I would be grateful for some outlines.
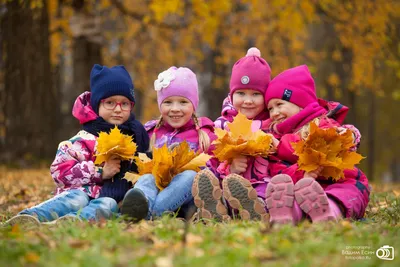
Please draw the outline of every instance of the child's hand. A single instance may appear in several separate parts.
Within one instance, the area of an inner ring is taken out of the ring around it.
[[[318,175],[319,177],[323,169],[323,167],[319,167],[319,168],[315,170],[310,172],[306,172],[304,176],[304,178],[314,178],[314,179],[318,178]]]
[[[277,147],[279,144],[279,140],[276,138],[271,134],[270,135],[272,138],[272,143],[274,148],[278,148]]]
[[[230,167],[230,173],[233,173],[240,174],[245,172],[247,168],[247,157],[245,156],[240,156],[234,159],[233,160]]]
[[[339,134],[340,135],[344,135],[342,134],[346,133],[347,130],[350,130],[344,127],[338,126],[340,127],[336,127],[337,134],[338,132]],[[356,133],[352,132],[353,142],[354,144],[355,138],[355,134]]]
[[[120,166],[121,160],[118,156],[114,155],[115,156],[111,156],[105,163],[103,168],[102,179],[104,180],[111,179],[115,175],[120,172],[121,164]]]
[[[338,132],[340,135],[344,134],[347,130],[346,128],[339,126],[340,127],[336,127],[337,134]]]

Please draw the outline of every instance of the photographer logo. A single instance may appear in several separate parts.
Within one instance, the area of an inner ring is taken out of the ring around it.
[[[386,260],[394,260],[394,247],[388,246],[389,245],[384,245],[376,251],[376,255],[379,259]]]

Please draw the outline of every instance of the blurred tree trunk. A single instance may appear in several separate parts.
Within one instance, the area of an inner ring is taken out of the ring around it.
[[[393,182],[398,183],[400,182],[400,160],[395,154],[392,158],[392,161],[390,167],[391,168],[392,180]]]
[[[69,134],[75,134],[80,128],[78,121],[71,115],[73,105],[78,95],[85,91],[90,91],[90,72],[94,64],[102,64],[100,29],[96,24],[96,20],[95,16],[88,14],[85,10],[85,0],[75,0],[71,2],[74,10],[74,15],[70,22],[71,30],[74,36],[73,41],[72,55],[73,77],[72,85],[65,98],[68,99],[68,106],[70,107],[67,114],[65,114],[64,128],[68,130]]]
[[[49,30],[49,20],[47,10],[47,1],[42,1],[42,6],[30,9],[30,1],[11,0],[6,3],[1,22],[1,31],[3,35],[3,48],[5,59],[5,94],[4,108],[5,118],[5,141],[1,146],[2,153],[0,157],[2,162],[11,162],[23,164],[28,161],[54,157],[57,144],[58,119],[59,99],[57,89],[53,87],[52,78],[52,70],[50,62]]]
[[[321,19],[321,23],[310,25],[309,30],[311,32],[307,49],[308,50],[321,52],[327,56],[315,63],[318,67],[315,77],[316,82],[324,88],[326,88],[326,99],[340,102],[350,108],[346,122],[353,124],[356,122],[356,100],[355,93],[349,90],[349,85],[351,81],[352,73],[352,67],[353,55],[350,49],[343,47],[335,31],[334,20],[321,9],[318,9],[319,15]],[[335,85],[330,82],[329,78],[331,74],[336,74],[339,80],[339,84]],[[339,87],[341,92],[337,92]],[[317,88],[317,96],[319,94]]]
[[[375,167],[375,146],[376,130],[375,132],[376,124],[376,97],[373,91],[369,90],[368,95],[369,95],[368,122],[368,143],[367,141],[368,150],[367,165],[368,163],[367,170],[367,177],[369,177],[369,179],[373,180],[373,178]]]
[[[223,101],[227,96],[229,91],[229,84],[225,81],[227,81],[226,76],[230,77],[227,71],[227,65],[222,63],[218,63],[215,59],[221,55],[220,49],[223,49],[221,44],[222,40],[222,36],[220,34],[217,38],[216,44],[214,49],[210,50],[205,59],[204,65],[205,67],[205,73],[209,73],[211,76],[209,86],[205,86],[203,89],[201,101],[206,103],[206,109],[205,107],[206,114],[204,115],[208,117],[213,121],[218,118],[221,114],[221,110]]]

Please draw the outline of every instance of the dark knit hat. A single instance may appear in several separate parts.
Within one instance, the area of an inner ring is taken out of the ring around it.
[[[134,93],[134,88],[131,77],[127,71],[124,66],[115,66],[110,68],[96,64],[95,64],[91,70],[90,79],[91,96],[90,103],[94,111],[98,113],[100,101],[111,96],[117,95],[121,95],[127,97],[130,101],[135,102]]]

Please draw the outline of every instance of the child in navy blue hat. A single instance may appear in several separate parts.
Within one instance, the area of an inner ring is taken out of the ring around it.
[[[90,76],[90,82],[91,92],[84,92],[76,99],[72,113],[79,121],[83,125],[83,129],[67,141],[61,142],[58,148],[55,159],[50,168],[51,174],[57,186],[54,197],[36,206],[24,210],[6,222],[9,226],[17,223],[25,225],[37,225],[41,222],[53,221],[58,218],[63,219],[73,219],[96,220],[100,218],[107,219],[111,218],[113,214],[119,212],[117,203],[122,200],[126,192],[131,188],[132,184],[123,178],[127,171],[136,171],[137,166],[129,161],[122,161],[116,157],[112,157],[101,166],[94,165],[96,141],[100,132],[109,132],[116,125],[123,134],[132,136],[133,141],[137,144],[137,152],[147,152],[149,145],[149,137],[142,124],[136,120],[132,110],[135,103],[134,87],[130,76],[124,66],[115,66],[110,68],[96,64],[92,69]],[[137,197],[146,200],[145,195]],[[147,210],[143,211],[147,214]]]

